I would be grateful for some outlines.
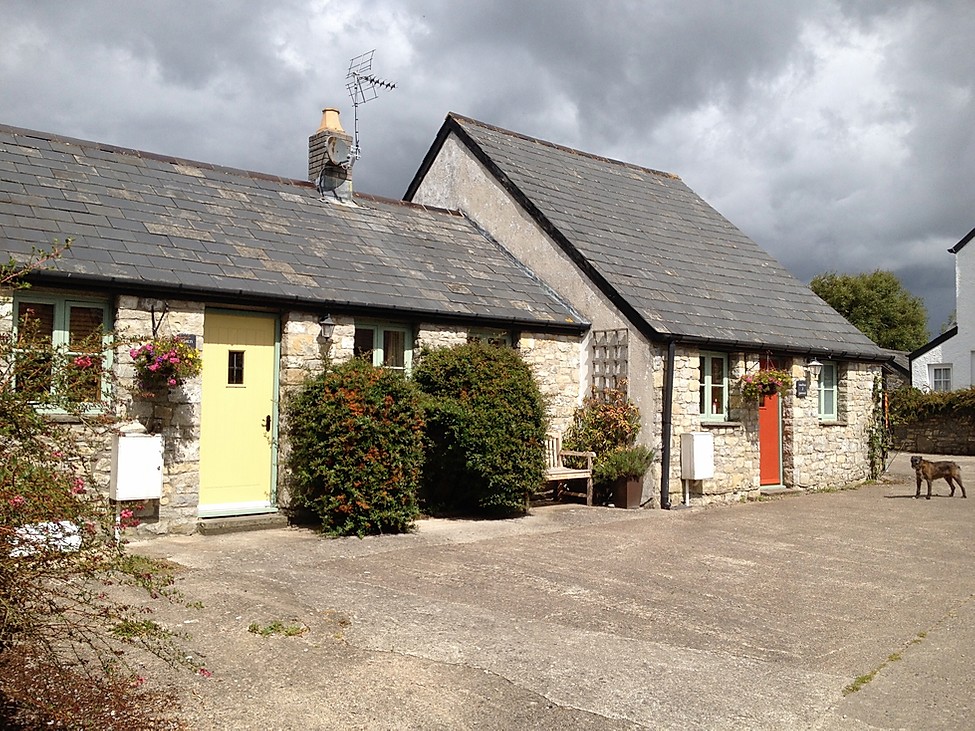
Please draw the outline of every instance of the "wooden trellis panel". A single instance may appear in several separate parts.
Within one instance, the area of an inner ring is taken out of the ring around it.
[[[592,339],[593,386],[596,393],[601,393],[606,389],[626,391],[626,384],[628,377],[628,331],[625,329],[592,331]]]

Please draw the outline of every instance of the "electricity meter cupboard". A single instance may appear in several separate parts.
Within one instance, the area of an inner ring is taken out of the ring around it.
[[[151,500],[160,498],[162,493],[163,443],[161,435],[138,433],[122,433],[114,436],[112,447],[112,467],[109,494],[110,499],[116,501]]]

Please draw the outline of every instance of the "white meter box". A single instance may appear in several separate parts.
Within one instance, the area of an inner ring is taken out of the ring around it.
[[[120,501],[160,499],[162,490],[163,444],[162,435],[138,434],[124,434],[114,436],[112,452],[112,469],[109,496],[111,500]]]
[[[692,432],[681,434],[681,458],[682,480],[699,480],[710,479],[714,477],[714,443],[713,434],[709,432]]]

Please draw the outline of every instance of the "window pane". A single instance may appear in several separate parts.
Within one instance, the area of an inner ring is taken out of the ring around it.
[[[18,305],[18,333],[22,345],[32,344],[37,345],[49,345],[53,340],[55,308],[53,304],[21,302]]]
[[[374,331],[371,329],[356,328],[354,335],[354,357],[366,359],[371,362],[372,358],[372,353],[375,348],[374,339]]]
[[[405,368],[405,335],[402,331],[383,330],[383,366],[391,368]]]
[[[95,402],[101,400],[102,394],[102,380],[103,364],[102,357],[98,355],[82,355],[74,358],[69,362],[71,383],[68,384],[68,394],[72,400],[84,402]]]
[[[724,388],[721,386],[712,385],[711,390],[711,413],[714,415],[724,415]]]
[[[17,354],[15,368],[15,382],[17,390],[34,395],[40,395],[51,391],[53,370],[53,359],[50,353],[44,352],[34,352],[26,351]]]
[[[711,379],[713,385],[721,385],[724,381],[724,359],[720,357],[711,356]]]
[[[244,351],[229,351],[228,356],[228,377],[227,381],[228,385],[242,385],[244,382]]]
[[[103,318],[103,308],[81,307],[71,307],[69,314],[69,346],[71,350],[77,351],[96,352],[101,349],[101,341]]]

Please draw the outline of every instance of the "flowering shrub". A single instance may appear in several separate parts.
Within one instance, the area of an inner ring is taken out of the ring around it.
[[[646,461],[646,467],[640,472],[641,476],[652,462],[653,454],[644,448],[633,447],[640,430],[640,410],[628,397],[625,391],[618,389],[604,389],[600,392],[593,392],[575,412],[572,423],[564,433],[563,444],[565,449],[576,451],[593,451],[596,455],[593,466],[593,475],[597,502],[604,503],[610,498],[612,483],[629,469],[621,469],[621,462]],[[567,457],[566,464],[577,458]]]
[[[187,379],[197,376],[201,371],[202,360],[198,350],[176,337],[157,338],[131,349],[129,353],[134,362],[140,388],[145,391],[151,391],[179,386]]]
[[[320,520],[324,531],[332,535],[358,535],[407,532],[412,529],[419,512],[417,497],[422,461],[422,437],[423,421],[418,389],[401,372],[374,367],[358,358],[348,362],[331,366],[322,374],[308,379],[289,401],[287,412],[291,447],[289,465],[295,505],[308,509]]]
[[[776,394],[781,390],[791,388],[793,381],[791,376],[787,371],[772,369],[768,370],[761,370],[755,373],[749,373],[742,376],[739,383],[742,395],[747,400],[758,400],[759,396]]]
[[[56,672],[67,688],[119,688],[123,673],[125,648],[135,646],[176,664],[186,663],[172,632],[147,617],[152,607],[118,600],[117,591],[145,590],[147,597],[179,600],[171,573],[161,564],[127,552],[116,536],[116,521],[94,467],[115,424],[114,409],[90,410],[91,396],[100,393],[101,371],[100,342],[72,344],[85,354],[66,357],[49,343],[20,333],[17,338],[0,333],[0,607],[0,727],[11,718],[24,719],[22,728],[117,728],[97,722],[86,723],[106,701],[98,692],[62,694],[49,683],[38,682]],[[0,264],[0,287],[17,287],[25,267]],[[44,414],[55,409],[71,416],[69,420],[47,418]],[[123,511],[122,526],[133,523],[135,514]],[[80,658],[100,661],[78,665]],[[137,722],[132,728],[150,728]],[[77,677],[91,675],[87,683]]]

